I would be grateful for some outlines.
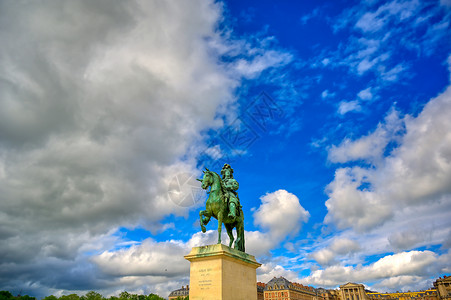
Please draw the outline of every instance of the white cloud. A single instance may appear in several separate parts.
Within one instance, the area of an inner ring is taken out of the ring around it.
[[[335,253],[334,253],[329,249],[323,249],[316,251],[311,254],[311,257],[315,260],[321,265],[328,265],[334,262],[335,262]]]
[[[364,160],[371,163],[375,163],[381,159],[388,142],[399,139],[398,135],[402,132],[403,126],[402,119],[400,119],[399,112],[393,108],[385,118],[383,123],[379,123],[376,129],[371,133],[354,141],[346,137],[338,146],[333,145],[328,150],[328,158],[331,162],[338,163],[342,163],[359,160]]]
[[[377,162],[370,168],[356,167],[337,169],[334,180],[328,187],[329,199],[326,203],[328,214],[325,220],[336,224],[341,228],[350,227],[360,230],[367,230],[382,224],[391,218],[394,212],[401,211],[407,212],[408,208],[430,203],[437,203],[445,207],[451,199],[451,191],[449,183],[451,179],[451,120],[449,116],[451,112],[451,88],[448,88],[445,92],[429,102],[419,116],[415,118],[408,116],[404,118],[405,133],[400,140],[396,135],[397,131],[383,129],[382,125],[372,134],[352,142],[345,140],[340,147],[332,147],[329,153],[329,158],[333,161],[345,162],[360,158],[376,157],[380,154],[380,160],[372,159]],[[395,147],[389,156],[384,157],[383,150],[392,138],[398,139],[399,146]],[[398,124],[397,118],[393,116],[394,124]],[[382,136],[379,132],[385,132]]]
[[[341,101],[339,104],[338,108],[338,112],[340,115],[344,115],[349,112],[353,112],[353,111],[357,112],[362,110],[362,108],[359,103],[358,101]]]
[[[268,282],[275,277],[281,277],[281,276],[293,282],[299,282],[298,275],[296,272],[285,269],[284,267],[273,262],[266,262],[268,263],[263,263],[261,267],[257,269],[257,280],[261,282],[267,283]]]
[[[163,296],[176,288],[180,288],[179,284],[189,284],[189,269],[190,263],[183,257],[191,251],[192,247],[215,244],[217,240],[216,231],[210,230],[205,233],[199,232],[193,235],[188,241],[184,242],[180,240],[171,240],[159,242],[149,238],[140,243],[127,248],[106,251],[95,256],[91,257],[91,261],[101,273],[96,276],[100,278],[107,278],[109,285],[117,289],[113,291],[103,286],[105,290],[104,294],[109,293],[115,296],[126,289],[130,292],[133,291],[143,294],[156,291]]]
[[[330,59],[329,58],[325,58],[320,62],[324,65],[322,66],[326,66],[330,63]]]
[[[424,275],[434,275],[442,272],[449,267],[449,262],[443,265],[443,260],[449,256],[447,253],[440,256],[433,252],[427,251],[417,251],[403,252],[386,256],[367,266],[342,266],[336,265],[312,272],[309,276],[301,280],[302,283],[320,286],[335,287],[346,282],[355,282],[376,281],[375,285],[379,289],[383,289],[389,291],[400,286],[392,283],[395,281],[401,282],[405,286],[413,283],[422,281],[424,288],[429,287],[424,285],[425,282]]]
[[[387,71],[385,71],[385,67],[381,67],[381,72],[380,70],[381,76],[381,78],[386,81],[392,81],[390,82],[397,81],[401,73],[407,69],[407,67],[402,64],[399,64]]]
[[[284,190],[279,190],[272,193],[268,193],[260,198],[262,202],[261,206],[254,212],[254,224],[260,226],[268,231],[270,238],[280,241],[288,235],[295,235],[301,229],[302,223],[307,222],[310,216],[309,212],[302,207],[297,196]]]
[[[358,98],[365,101],[369,101],[373,99],[372,87],[371,89],[371,87],[367,87],[369,88],[363,90],[358,93]]]
[[[170,277],[175,275],[189,272],[189,262],[182,257],[188,253],[185,246],[178,241],[158,242],[148,239],[141,244],[132,246],[128,249],[124,249],[113,252],[107,251],[93,258],[93,260],[101,269],[103,273],[115,276],[146,276],[146,275]]]
[[[437,254],[433,252],[429,251],[411,251],[409,252],[402,252],[397,254],[386,256],[377,261],[368,267],[364,268],[361,272],[365,274],[368,272],[374,272],[374,277],[376,274],[380,277],[389,277],[404,275],[411,275],[422,274],[427,266],[437,261]]]
[[[428,279],[421,276],[417,276],[403,275],[402,276],[398,276],[385,279],[374,285],[374,288],[386,290],[397,291],[417,291],[419,287],[425,287],[430,288],[431,284]]]
[[[377,31],[381,29],[384,25],[385,22],[385,18],[378,18],[378,13],[368,12],[367,12],[358,20],[355,26],[360,29],[364,31]]]
[[[269,234],[258,231],[245,231],[245,244],[246,252],[256,256],[256,257],[268,255],[269,251],[277,247],[280,242],[280,238],[281,239],[285,238],[281,236],[274,238]]]
[[[359,245],[356,241],[346,238],[342,238],[338,237],[333,239],[329,246],[313,252],[310,256],[321,265],[330,265],[339,263],[337,257],[341,256],[340,260],[342,261],[345,256],[355,253],[361,249]]]
[[[424,242],[424,241],[431,240],[432,233],[430,229],[420,228],[414,228],[416,227],[401,231],[397,231],[392,233],[388,238],[388,240],[391,246],[396,249],[409,249]]]
[[[321,98],[324,99],[331,97],[334,97],[335,95],[335,93],[332,93],[327,90],[324,90],[321,94]]]
[[[342,255],[354,252],[360,250],[360,247],[357,242],[354,241],[346,238],[338,238],[334,240],[330,246],[331,250],[338,254],[342,254]]]
[[[258,55],[251,61],[246,60],[242,59],[237,62],[234,67],[237,73],[241,74],[243,77],[251,79],[256,77],[260,75],[262,71],[272,67],[278,67],[283,66],[287,64],[292,61],[293,57],[287,53],[283,53],[276,51],[265,51],[262,55]]]
[[[358,167],[351,168],[341,168],[336,170],[334,181],[329,184],[326,191],[329,197],[326,203],[328,212],[325,218],[325,223],[333,223],[340,229],[351,227],[359,231],[365,231],[370,229],[391,218],[392,214],[391,208],[388,204],[383,202],[380,195],[374,193],[367,189],[363,188],[371,176],[371,171]]]
[[[420,1],[414,0],[412,1],[394,1],[386,3],[378,8],[375,12],[367,12],[363,14],[357,22],[355,26],[360,29],[364,31],[374,32],[380,30],[384,27],[388,25],[388,21],[391,19],[396,19],[402,21],[413,16],[417,12],[420,7]]]
[[[348,30],[349,38],[342,42],[334,53],[325,53],[319,60],[329,58],[332,66],[347,66],[351,72],[361,76],[372,76],[377,82],[379,87],[390,85],[406,77],[413,76],[409,65],[395,60],[395,56],[414,51],[420,56],[427,55],[433,55],[435,49],[442,46],[444,41],[449,39],[449,31],[445,30],[449,27],[449,12],[437,5],[428,5],[418,0],[404,1],[391,1],[370,3],[366,1],[345,10],[340,16],[334,26],[336,30]]]

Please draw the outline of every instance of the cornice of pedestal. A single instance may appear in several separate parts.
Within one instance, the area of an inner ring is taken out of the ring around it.
[[[222,244],[216,244],[212,245],[209,245],[197,247],[193,247],[191,251],[188,255],[184,256],[184,258],[190,261],[212,259],[218,258],[235,259],[244,263],[249,264],[257,268],[261,266],[261,264],[257,262],[254,256],[238,250],[234,249]]]

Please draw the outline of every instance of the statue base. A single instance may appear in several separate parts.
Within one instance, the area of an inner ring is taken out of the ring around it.
[[[189,296],[190,300],[257,300],[256,269],[261,266],[252,255],[233,249],[221,244],[212,245],[197,247],[193,247],[190,253],[183,257],[190,261],[190,287]]]

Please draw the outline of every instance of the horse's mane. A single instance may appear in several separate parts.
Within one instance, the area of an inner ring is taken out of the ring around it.
[[[213,171],[207,170],[211,173],[215,176],[216,176],[220,184],[221,188],[220,190],[222,194],[225,194],[225,188],[222,180],[218,173],[217,173]]]

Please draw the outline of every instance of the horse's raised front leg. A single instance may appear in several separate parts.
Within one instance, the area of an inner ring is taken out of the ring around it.
[[[200,221],[200,225],[203,233],[207,232],[206,231],[205,225],[207,225],[210,220],[211,216],[208,212],[207,210],[204,210],[199,212]]]

